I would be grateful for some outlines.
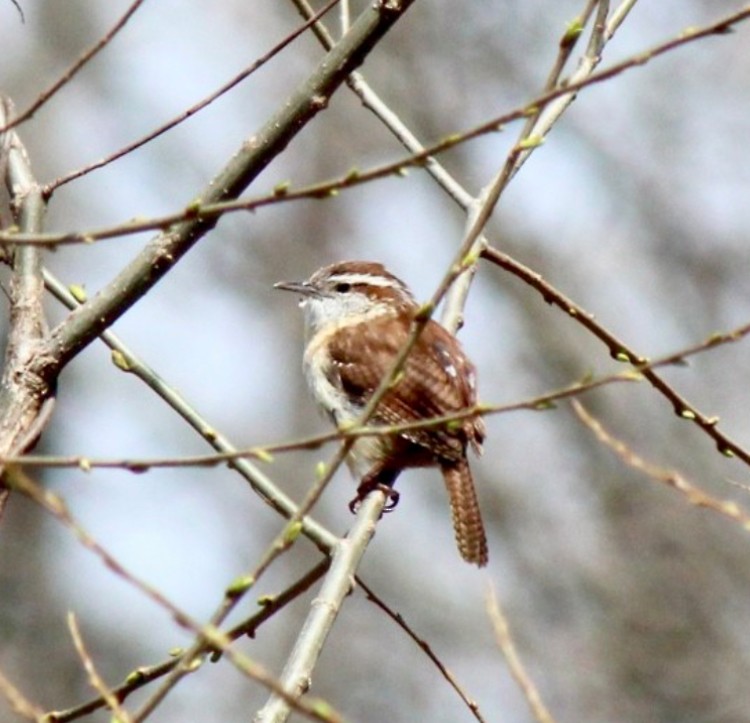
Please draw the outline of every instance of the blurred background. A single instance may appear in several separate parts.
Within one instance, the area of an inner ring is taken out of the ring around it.
[[[520,653],[552,713],[561,721],[750,721],[750,539],[741,527],[623,465],[561,404],[553,411],[489,416],[485,455],[473,464],[490,540],[490,565],[482,572],[463,564],[455,550],[446,497],[436,471],[412,471],[401,476],[399,509],[382,521],[360,569],[364,579],[425,638],[490,721],[527,722],[529,711],[494,641],[484,603],[490,583],[504,605]],[[708,38],[583,92],[505,193],[487,233],[494,244],[544,276],[642,354],[657,358],[748,321],[750,310],[748,227],[750,176],[750,26]],[[303,278],[325,263],[345,258],[381,260],[425,299],[441,278],[462,236],[464,215],[421,171],[344,191],[336,199],[288,203],[226,218],[113,330],[239,447],[327,431],[306,394],[300,369],[302,321],[294,299],[273,291],[273,281]],[[267,51],[301,22],[290,2],[164,0],[144,4],[108,47],[19,130],[38,178],[45,183],[111,153],[185,110]],[[75,611],[94,661],[110,685],[192,639],[161,609],[108,570],[61,525],[19,495],[13,495],[0,528],[0,669],[32,700],[47,709],[62,709],[93,697],[65,626],[67,610]],[[239,476],[226,469],[180,469],[137,475],[115,471],[50,471],[39,476],[121,563],[199,620],[208,619],[229,581],[251,568],[283,523]],[[483,0],[467,4],[421,0],[372,53],[362,70],[375,89],[425,143],[473,126],[530,100],[544,83],[566,25],[585,5],[581,0]],[[57,189],[49,206],[48,231],[89,229],[182,209],[306,76],[323,51],[308,33],[249,79],[182,125],[117,162]],[[618,370],[601,344],[517,279],[486,263],[480,267],[466,310],[462,341],[479,369],[481,400],[498,404],[522,400],[594,374]],[[412,641],[358,592],[348,599],[317,668],[313,690],[355,721],[470,720],[471,715]],[[55,415],[37,452],[96,457],[176,456],[208,452],[207,446],[143,384],[112,366],[107,348],[95,343],[70,365],[61,378]],[[125,11],[128,1],[21,0],[25,23],[10,2],[0,3],[1,89],[22,111]],[[679,470],[710,493],[750,507],[747,493],[729,482],[750,483],[747,467],[719,455],[711,441],[644,383],[590,392],[583,401],[614,433],[652,462]],[[249,190],[257,196],[285,179],[295,186],[403,157],[397,142],[345,87]],[[745,343],[708,352],[662,375],[739,443],[750,445],[750,367]],[[160,721],[247,721],[267,694],[221,661],[184,681],[151,718]],[[606,51],[603,68],[741,6],[741,2],[662,0],[638,3]],[[48,252],[44,263],[60,278],[94,293],[134,256],[150,234]],[[501,165],[519,130],[515,126],[452,150],[441,159],[474,193]],[[309,605],[310,594],[279,614],[239,648],[278,674]],[[266,470],[294,499],[301,499],[329,449],[280,456]],[[353,482],[341,469],[313,515],[338,535],[348,529]],[[277,592],[320,558],[304,540],[263,578],[256,594]],[[0,720],[17,720],[0,698]],[[50,298],[52,324],[65,314]],[[248,600],[233,621],[252,613]]]

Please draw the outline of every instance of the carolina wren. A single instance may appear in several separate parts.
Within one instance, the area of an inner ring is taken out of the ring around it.
[[[412,321],[419,307],[407,286],[378,262],[344,261],[321,268],[304,282],[278,282],[274,288],[300,293],[305,318],[306,340],[303,362],[306,381],[317,403],[338,426],[355,422],[408,338]],[[351,448],[347,461],[352,474],[361,479],[357,499],[361,499],[376,486],[392,486],[402,469],[435,465],[441,469],[450,499],[455,535],[459,552],[466,561],[483,567],[488,561],[487,541],[466,452],[469,443],[479,455],[485,431],[482,419],[476,416],[437,426],[409,430],[396,435],[360,437]],[[462,350],[456,338],[437,322],[428,320],[394,384],[387,390],[369,421],[369,425],[398,425],[456,413],[476,404],[475,369]]]

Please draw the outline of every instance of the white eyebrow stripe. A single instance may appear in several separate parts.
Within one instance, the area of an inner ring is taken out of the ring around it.
[[[401,285],[393,279],[380,275],[374,275],[363,273],[344,273],[342,274],[336,274],[330,277],[330,282],[341,283],[348,283],[352,285],[364,284],[373,286],[386,287],[396,287],[401,288]]]

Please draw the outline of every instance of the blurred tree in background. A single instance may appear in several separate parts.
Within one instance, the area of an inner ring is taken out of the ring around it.
[[[185,618],[206,626],[234,580],[231,599],[287,523],[229,464],[152,467],[137,476],[127,465],[97,466],[97,460],[176,460],[209,453],[217,433],[242,449],[329,431],[308,398],[300,370],[302,317],[292,300],[273,291],[273,281],[306,277],[322,264],[349,257],[383,261],[426,301],[449,270],[466,232],[466,214],[422,167],[294,201],[284,197],[309,184],[345,178],[410,156],[380,118],[321,60],[327,51],[309,27],[243,80],[194,113],[185,114],[303,24],[298,1],[223,2],[39,0],[0,4],[3,94],[21,115],[59,78],[62,87],[2,138],[18,134],[46,196],[45,237],[115,229],[108,239],[39,246],[42,266],[89,307],[109,294],[113,312],[104,322],[153,371],[140,376],[184,398],[202,416],[202,437],[134,372],[131,357],[94,341],[73,343],[69,313],[49,292],[43,299],[47,323],[70,342],[69,357],[57,366],[55,405],[31,454],[89,459],[77,465],[11,467],[5,478],[10,492],[0,523],[0,721],[32,719],[98,698],[66,617],[73,612],[91,663],[111,690],[137,669],[168,661],[174,648],[190,649],[197,637]],[[357,573],[454,675],[479,712],[471,711],[415,642],[356,587],[344,604],[314,672],[311,691],[349,720],[529,721],[529,705],[498,645],[486,598],[491,587],[502,604],[520,657],[553,718],[560,721],[749,721],[750,629],[750,540],[747,536],[750,376],[745,343],[740,337],[656,370],[668,392],[645,381],[601,385],[579,399],[622,447],[618,456],[561,399],[552,408],[487,415],[485,455],[473,464],[490,541],[490,565],[479,573],[456,555],[445,494],[434,469],[403,474],[399,509],[381,521]],[[561,99],[573,74],[623,69],[581,90],[546,138],[526,138],[529,160],[504,190],[484,233],[511,265],[479,258],[459,337],[478,367],[482,402],[508,405],[633,368],[621,362],[676,354],[748,323],[750,128],[746,8],[702,0],[414,2],[402,18],[397,3],[340,2],[322,18],[334,39],[378,11],[394,24],[363,43],[358,71],[387,108],[427,147],[517,110],[532,116],[563,43],[572,53],[554,81]],[[248,721],[266,703],[269,687],[238,673],[234,650],[277,678],[319,589],[317,582],[220,658],[186,677],[155,705],[165,674],[144,685],[132,676],[123,706],[134,721]],[[265,167],[217,194],[277,202],[202,222],[203,188],[254,150],[275,113],[293,106],[298,87],[332,74],[331,99],[311,93],[309,115],[288,126]],[[523,118],[438,153],[435,158],[475,197],[518,151]],[[321,552],[303,535],[265,571],[220,627],[228,631],[321,562]],[[111,281],[157,241],[194,222],[198,241],[176,266],[165,255],[141,273],[144,288],[119,307]],[[298,504],[336,445],[250,462]],[[352,480],[342,469],[310,512],[325,534],[342,535],[351,527]],[[4,287],[10,310],[20,272],[9,252],[19,193],[3,198]],[[105,165],[78,173],[174,119],[182,121]],[[554,303],[565,297],[593,316],[595,331]],[[110,721],[111,711],[71,712],[65,720]],[[676,44],[641,67],[638,58],[671,40]],[[635,350],[621,358],[601,330]],[[149,596],[105,555],[157,592]],[[6,313],[3,334],[13,350],[13,315]],[[65,73],[104,39],[75,75]],[[125,233],[130,219],[144,220],[143,232]],[[14,174],[5,140],[3,174]]]

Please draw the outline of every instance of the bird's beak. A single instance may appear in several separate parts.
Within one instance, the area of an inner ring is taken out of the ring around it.
[[[281,281],[274,284],[274,288],[277,289],[289,291],[305,296],[317,295],[317,290],[306,281],[301,282],[293,281]]]

